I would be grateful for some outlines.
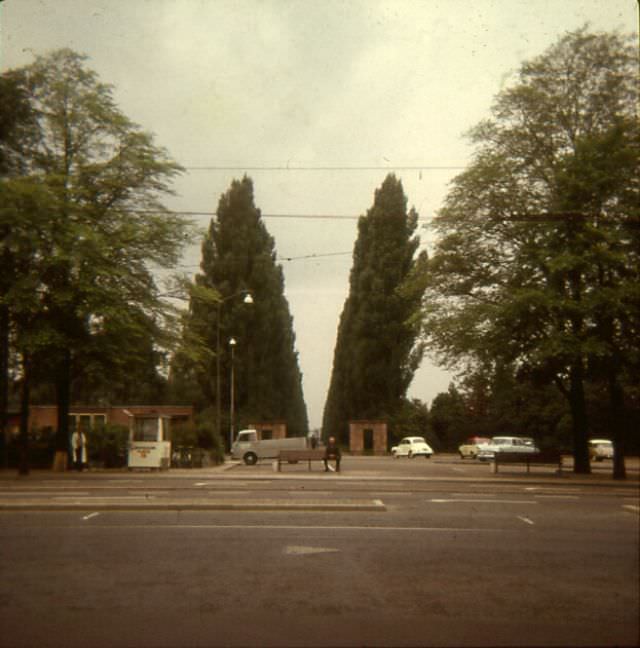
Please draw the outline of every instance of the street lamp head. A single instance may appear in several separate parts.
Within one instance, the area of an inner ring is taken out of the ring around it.
[[[228,343],[230,345],[228,346],[234,347],[237,343],[235,339],[236,338],[231,338]]]
[[[251,294],[252,293],[247,292],[243,300],[243,303],[248,304],[253,304],[254,302],[253,298]]]

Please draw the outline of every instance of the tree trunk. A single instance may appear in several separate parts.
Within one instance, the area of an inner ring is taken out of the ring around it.
[[[8,464],[8,404],[9,382],[9,308],[5,305],[0,305],[0,467],[7,468]]]
[[[623,390],[617,378],[615,370],[612,368],[609,373],[608,385],[610,402],[611,422],[613,433],[614,458],[613,459],[613,478],[622,480],[626,479],[625,453],[625,446],[626,436],[625,431],[626,419],[624,413],[624,395]]]
[[[69,462],[69,427],[68,423],[71,397],[71,354],[70,350],[64,350],[58,368],[58,373],[56,379],[57,411],[57,425],[54,462],[53,467],[54,471],[64,471]]]
[[[574,472],[580,474],[591,474],[588,444],[588,421],[584,388],[584,371],[581,357],[573,363],[570,369],[570,383],[568,395],[572,419],[572,425],[574,456]]]
[[[23,357],[23,376],[21,390],[21,403],[19,455],[19,463],[18,467],[20,476],[29,474],[29,426],[30,404],[30,358],[28,354],[24,352]]]

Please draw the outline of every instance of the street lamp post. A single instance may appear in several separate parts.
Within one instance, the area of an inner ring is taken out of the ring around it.
[[[220,341],[221,331],[221,315],[222,305],[228,301],[239,296],[244,295],[243,303],[248,305],[253,304],[253,297],[249,291],[244,290],[221,299],[217,303],[216,343],[216,430],[218,438],[222,438],[221,433],[221,345]],[[231,451],[231,444],[232,440],[230,439],[229,451]]]
[[[236,344],[236,340],[232,337],[229,342],[231,353],[230,385],[230,419],[229,442],[230,449],[232,446],[234,437],[235,419],[235,412],[234,373],[234,352]]]

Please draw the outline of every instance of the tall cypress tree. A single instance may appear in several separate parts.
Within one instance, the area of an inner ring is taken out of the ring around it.
[[[235,180],[219,202],[216,219],[212,220],[202,246],[201,272],[196,278],[196,283],[204,287],[215,289],[220,295],[217,305],[192,299],[188,326],[205,340],[212,352],[208,365],[198,372],[204,405],[214,406],[217,397],[216,378],[217,317],[220,316],[221,410],[225,414],[230,408],[231,355],[228,342],[232,338],[236,341],[234,356],[236,429],[252,421],[286,420],[289,435],[307,435],[308,419],[302,391],[302,379],[298,363],[292,319],[284,292],[284,278],[282,268],[277,264],[274,239],[268,232],[254,203],[253,183],[246,175],[241,181]],[[254,304],[246,305],[241,297],[247,292],[251,293]],[[227,419],[222,422],[222,429],[227,430]]]
[[[374,204],[359,221],[350,280],[350,292],[342,311],[334,355],[333,371],[324,413],[323,426],[325,435],[335,434],[343,444],[347,442],[349,420],[371,418],[391,419],[399,411],[422,354],[416,346],[417,332],[409,323],[412,311],[420,302],[422,291],[414,281],[410,290],[407,280],[417,265],[426,262],[426,254],[415,257],[420,240],[413,236],[417,225],[417,213],[412,209],[407,212],[407,200],[400,180],[390,173],[375,193]]]

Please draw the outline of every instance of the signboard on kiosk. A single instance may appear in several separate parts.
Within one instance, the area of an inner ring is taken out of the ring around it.
[[[143,415],[130,416],[130,432],[128,462],[128,468],[134,468],[168,469],[170,465],[171,451],[171,430],[170,426],[171,420],[169,416],[147,414]]]

